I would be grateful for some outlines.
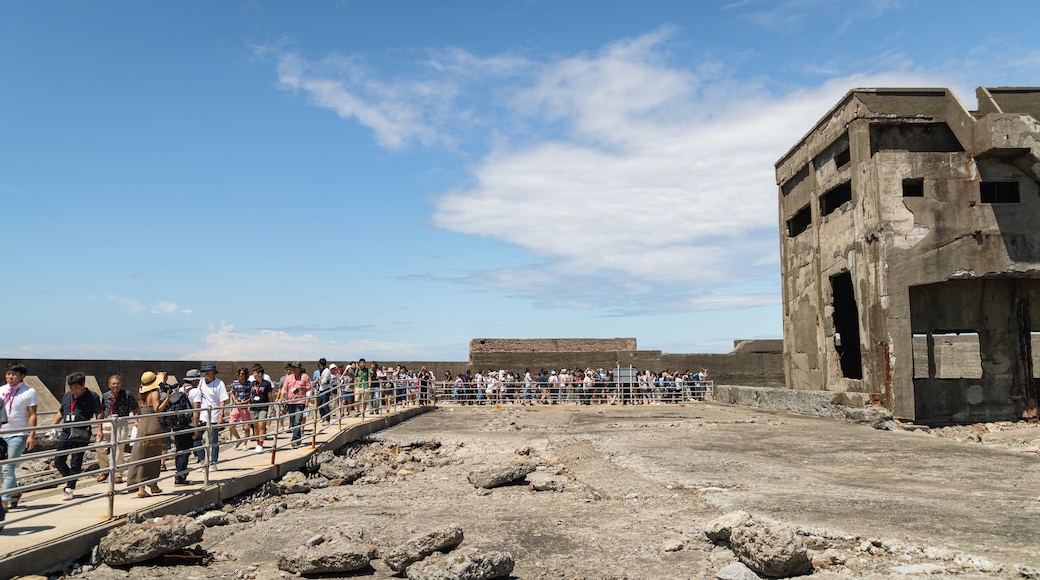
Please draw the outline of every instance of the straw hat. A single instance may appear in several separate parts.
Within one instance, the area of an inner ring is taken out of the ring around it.
[[[147,393],[158,388],[161,382],[160,377],[151,371],[147,371],[142,374],[141,379],[140,393]]]

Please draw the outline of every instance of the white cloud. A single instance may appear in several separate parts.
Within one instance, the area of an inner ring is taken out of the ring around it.
[[[193,310],[181,308],[175,303],[167,301],[160,301],[151,307],[150,311],[152,314],[165,315],[178,313],[183,314],[191,314]]]
[[[760,78],[741,80],[727,76],[730,69],[712,60],[692,69],[670,65],[668,43],[675,30],[667,26],[643,36],[612,43],[598,51],[539,63],[510,56],[479,58],[457,49],[429,53],[420,74],[401,81],[381,81],[352,58],[332,57],[313,66],[294,54],[280,58],[279,77],[285,87],[306,92],[316,103],[372,128],[383,146],[396,149],[412,143],[453,143],[465,129],[445,123],[445,119],[465,119],[477,125],[494,122],[486,154],[471,165],[468,184],[435,197],[432,223],[442,229],[504,241],[532,253],[532,265],[513,264],[491,271],[475,272],[458,280],[530,297],[540,304],[597,307],[617,313],[656,311],[663,305],[680,310],[739,307],[778,301],[778,221],[774,164],[847,90],[859,86],[944,86],[936,78],[912,72],[906,62],[891,63],[893,72],[833,79],[821,85],[773,94]],[[480,97],[487,101],[478,114],[461,106]],[[493,88],[476,83],[481,74],[498,76]],[[892,3],[881,0],[874,8],[887,11]],[[707,299],[728,294],[738,295],[732,300]],[[803,5],[793,1],[785,10]]]
[[[331,360],[355,360],[363,356],[370,360],[392,357],[396,360],[407,358],[422,358],[424,346],[419,344],[369,341],[358,341],[343,343],[323,340],[310,333],[296,334],[272,330],[262,330],[252,333],[235,331],[233,325],[222,323],[220,328],[204,336],[205,347],[182,356],[183,360],[268,360],[315,359],[323,356]]]

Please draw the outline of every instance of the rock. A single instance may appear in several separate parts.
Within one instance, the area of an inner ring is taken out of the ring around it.
[[[733,528],[730,537],[731,547],[739,560],[760,575],[776,577],[787,577],[811,573],[812,567],[804,542],[788,527],[768,522],[755,522],[750,525]]]
[[[565,481],[544,471],[536,471],[528,475],[529,488],[533,491],[540,491],[563,492],[566,486]]]
[[[209,511],[197,517],[196,522],[206,527],[223,526],[228,524],[230,522],[228,513],[221,511]]]
[[[421,561],[411,564],[407,569],[407,577],[411,580],[482,580],[506,577],[511,573],[515,564],[511,554],[504,552],[484,552],[472,547],[458,549],[446,555],[432,555]]]
[[[529,474],[535,471],[536,466],[528,461],[524,460],[522,461],[517,461],[505,466],[500,466],[472,472],[468,475],[468,479],[471,484],[478,488],[489,489],[505,485],[517,481],[523,480]]]
[[[255,520],[257,516],[253,513],[249,512],[237,512],[233,515],[239,523],[247,523]]]
[[[706,526],[704,532],[705,536],[711,541],[716,542],[729,542],[731,533],[734,528],[752,524],[754,520],[748,512],[741,510],[727,513],[709,522]]]
[[[356,462],[336,457],[326,462],[321,463],[318,468],[317,473],[329,480],[341,480],[340,485],[346,485],[352,483],[363,475],[364,471],[356,467]]]
[[[105,563],[111,566],[124,566],[148,560],[192,545],[202,540],[204,527],[189,516],[169,515],[139,524],[128,524],[112,530],[100,541],[99,548],[100,554]]]
[[[893,418],[892,412],[882,407],[868,407],[864,408],[852,408],[846,409],[846,418],[854,422],[867,424],[876,429],[884,429],[893,430],[889,428],[894,425],[897,430],[899,428],[892,422]]]
[[[743,564],[744,563],[736,562],[730,564],[719,570],[715,577],[719,580],[759,580],[760,576]]]
[[[685,544],[682,538],[671,538],[664,541],[662,545],[662,550],[665,552],[676,552],[680,551],[684,548]]]
[[[461,526],[448,525],[424,535],[410,539],[407,543],[392,549],[381,558],[395,572],[402,572],[411,564],[419,561],[436,552],[447,552],[458,546],[465,539]]]
[[[311,537],[303,544],[280,553],[278,557],[278,568],[284,571],[304,575],[313,575],[351,572],[367,567],[375,552],[372,546],[364,544],[361,534],[346,531],[340,528],[332,528],[321,534]]]
[[[307,480],[306,475],[299,471],[293,471],[285,474],[278,483],[278,488],[281,494],[289,494],[306,493],[310,491],[311,487]]]

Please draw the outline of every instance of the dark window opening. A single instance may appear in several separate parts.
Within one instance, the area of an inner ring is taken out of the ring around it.
[[[781,185],[781,190],[784,196],[788,195],[800,184],[808,177],[808,171],[809,173],[808,165],[802,167],[790,180]]]
[[[958,140],[946,123],[894,123],[874,122],[870,127],[871,156],[879,151],[892,150],[914,152],[963,152],[963,148]]]
[[[852,197],[852,192],[851,183],[847,182],[832,189],[820,196],[820,212],[823,217],[834,212],[837,208],[846,203],[851,201]]]
[[[902,193],[903,197],[924,197],[923,179],[904,179],[902,183]]]
[[[844,272],[831,278],[833,317],[835,331],[834,346],[839,359],[842,376],[851,379],[863,379],[862,357],[859,333],[859,317],[853,284],[850,272]]]
[[[849,163],[851,159],[850,150],[847,148],[837,154],[834,158],[835,164],[837,168],[841,168]]]
[[[789,237],[796,237],[808,229],[812,222],[810,205],[806,205],[789,218],[786,223]]]
[[[984,181],[980,183],[980,195],[982,203],[1020,203],[1019,186],[1018,181],[1009,182]]]

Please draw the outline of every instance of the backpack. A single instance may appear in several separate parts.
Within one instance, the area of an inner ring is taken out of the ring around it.
[[[162,417],[162,423],[173,431],[185,429],[191,426],[193,422],[193,406],[187,393],[177,390],[169,394],[166,412],[178,412],[175,414]]]

